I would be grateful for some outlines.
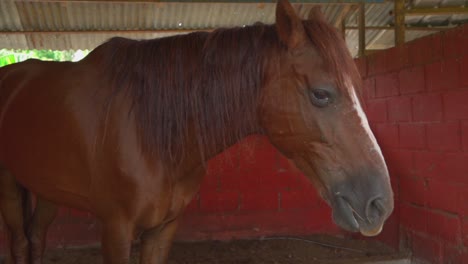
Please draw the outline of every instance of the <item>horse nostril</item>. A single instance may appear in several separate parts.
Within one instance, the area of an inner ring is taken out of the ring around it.
[[[378,197],[377,198],[371,199],[368,203],[366,209],[366,214],[367,220],[371,223],[378,219],[384,215],[386,211],[383,198]]]

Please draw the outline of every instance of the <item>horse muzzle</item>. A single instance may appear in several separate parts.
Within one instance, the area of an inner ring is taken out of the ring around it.
[[[365,236],[374,236],[380,233],[386,220],[392,212],[394,207],[393,194],[389,185],[372,184],[366,188],[360,188],[355,184],[347,185],[345,184],[340,186],[339,190],[332,191],[330,197],[329,201],[333,211],[333,219],[336,224],[346,230],[353,232],[359,232]]]
[[[362,205],[357,205],[351,202],[349,198],[341,196],[337,196],[332,203],[333,213],[333,219],[336,224],[347,231],[354,232],[359,232],[365,236],[373,236],[377,235],[381,232],[384,223],[393,210],[393,200],[387,200],[380,197],[376,197],[367,201],[364,206]]]

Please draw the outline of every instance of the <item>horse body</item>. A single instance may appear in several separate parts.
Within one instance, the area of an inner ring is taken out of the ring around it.
[[[179,164],[181,169],[175,169],[163,164],[157,156],[149,158],[145,155],[137,134],[135,119],[130,110],[131,106],[123,93],[114,96],[111,103],[107,100],[112,92],[108,84],[98,76],[99,70],[92,55],[82,62],[74,63],[44,62],[32,60],[2,68],[1,77],[2,83],[1,96],[3,100],[1,127],[1,141],[0,164],[12,174],[19,183],[42,198],[63,205],[90,211],[104,223],[116,221],[122,226],[131,225],[130,233],[134,236],[140,231],[155,228],[175,219],[190,201],[195,193],[204,173],[204,168],[199,154],[192,148],[191,154],[188,149],[187,159]],[[60,80],[67,80],[65,86]],[[59,81],[50,82],[59,77]],[[188,142],[188,146],[196,144]]]
[[[108,47],[123,41],[130,44],[138,44],[134,41],[116,38],[100,46],[81,62],[47,62],[31,60],[2,68],[0,74],[2,103],[0,125],[0,163],[5,172],[13,175],[19,183],[45,200],[91,212],[106,226],[128,227],[126,240],[145,230],[151,232],[174,221],[190,201],[197,190],[205,171],[205,161],[223,150],[227,146],[235,143],[234,138],[217,144],[202,155],[199,151],[197,137],[189,137],[178,143],[184,145],[184,157],[174,163],[166,162],[155,153],[149,155],[139,134],[133,102],[129,100],[127,91],[115,91],[111,81],[103,76],[102,56],[108,56]],[[185,124],[189,130],[196,126],[190,121]],[[237,137],[243,137],[255,131],[251,130]],[[225,127],[226,133],[236,129]],[[130,48],[121,52],[133,52]],[[112,252],[118,260],[120,255]],[[56,208],[46,208],[51,212]],[[44,245],[31,245],[40,248]],[[19,216],[14,220],[20,222]],[[10,184],[2,184],[6,188]],[[122,72],[113,74],[126,74]]]
[[[93,159],[88,159],[85,153],[94,154],[91,149],[85,149],[93,139],[88,137],[90,130],[98,130],[97,121],[91,110],[97,106],[90,106],[90,100],[80,100],[80,103],[87,101],[82,105],[76,104],[68,98],[84,95],[84,89],[76,89],[73,85],[65,88],[60,85],[49,81],[61,76],[70,78],[74,84],[80,76],[70,73],[76,66],[69,63],[63,63],[31,61],[4,68],[3,74],[2,87],[13,87],[17,89],[6,93],[2,89],[2,96],[8,103],[1,109],[3,117],[1,130],[2,136],[1,163],[15,174],[16,178],[25,186],[35,192],[46,193],[46,198],[55,200],[59,198],[66,204],[89,210],[91,206],[88,199],[91,183],[90,173],[93,164],[88,163]],[[76,119],[81,117],[89,119],[90,127],[82,127]],[[22,80],[20,85],[11,85],[10,77],[14,80]],[[58,144],[49,144],[51,138],[55,139]],[[78,82],[86,84],[86,77]],[[33,182],[27,181],[28,177],[32,178]],[[59,164],[53,160],[62,160]],[[24,166],[25,162],[32,166]],[[54,181],[54,185],[47,184]],[[25,123],[24,120],[33,120]]]
[[[373,235],[379,233],[393,206],[392,193],[384,160],[365,119],[354,89],[360,85],[354,63],[337,33],[328,26],[320,15],[312,14],[310,21],[300,21],[287,1],[280,0],[277,9],[277,21],[275,27],[258,24],[244,28],[224,29],[209,33],[197,33],[155,40],[137,41],[115,38],[101,45],[82,61],[75,63],[42,62],[34,60],[0,68],[0,208],[9,233],[9,251],[7,257],[13,263],[41,263],[47,228],[54,218],[57,204],[83,209],[92,213],[102,222],[102,251],[106,263],[128,263],[131,239],[141,233],[140,263],[159,263],[165,261],[177,226],[178,217],[197,191],[205,170],[206,161],[247,135],[259,133],[266,135],[277,148],[306,174],[333,208],[335,222],[347,230]],[[21,211],[23,200],[16,182],[36,194],[38,200],[30,224]]]

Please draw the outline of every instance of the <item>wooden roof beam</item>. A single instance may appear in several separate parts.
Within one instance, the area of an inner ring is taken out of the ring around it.
[[[405,11],[405,15],[407,16],[411,16],[432,15],[451,15],[468,14],[468,7],[435,7],[433,8],[414,8],[406,10]]]
[[[141,2],[142,3],[255,3],[277,3],[277,0],[222,0],[35,0],[35,2],[98,2],[103,2],[114,3],[118,2],[137,3]],[[292,3],[303,4],[312,4],[316,3],[325,4],[347,4],[370,3],[384,3],[385,0],[288,0]]]
[[[405,30],[408,31],[440,31],[450,29],[454,27],[455,26],[448,26],[444,27],[440,26],[435,27],[423,26],[406,26]],[[392,26],[367,26],[366,25],[365,30],[394,30],[396,29]],[[358,30],[358,26],[346,26],[346,30]]]
[[[405,0],[395,0],[394,3],[395,28],[394,32],[395,46],[399,46],[404,44],[405,42]]]

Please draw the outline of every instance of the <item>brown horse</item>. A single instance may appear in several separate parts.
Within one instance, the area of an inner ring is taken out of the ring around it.
[[[356,93],[361,86],[359,74],[342,38],[324,19],[319,12],[313,11],[307,21],[300,20],[287,0],[279,0],[276,12],[276,25],[254,25],[243,28],[221,29],[211,33],[201,32],[159,39],[138,41],[115,38],[101,45],[81,62],[46,62],[30,60],[0,69],[0,207],[9,235],[7,258],[12,263],[40,263],[48,226],[55,216],[56,204],[74,207],[92,212],[102,223],[102,250],[105,263],[128,263],[131,241],[136,235],[141,234],[141,263],[159,263],[165,261],[182,211],[197,191],[205,170],[206,161],[249,134],[266,134],[273,145],[294,162],[310,179],[333,209],[333,220],[345,229],[368,235],[377,235],[393,208],[393,196],[384,159],[369,126]],[[17,183],[39,196],[32,219],[26,223],[22,210],[22,195]]]

